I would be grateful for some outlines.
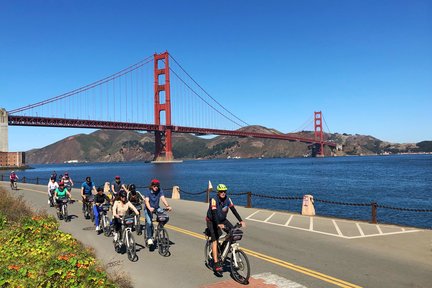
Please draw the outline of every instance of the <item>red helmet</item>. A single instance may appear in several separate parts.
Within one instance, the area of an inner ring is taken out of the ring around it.
[[[151,182],[151,186],[160,186],[160,181],[157,179],[153,179]]]
[[[115,179],[120,179],[120,176],[115,176]]]
[[[59,186],[64,186],[65,185],[63,181],[62,180],[59,184],[58,182]]]

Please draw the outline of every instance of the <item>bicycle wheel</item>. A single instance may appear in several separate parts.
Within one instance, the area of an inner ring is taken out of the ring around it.
[[[68,222],[69,218],[68,220],[69,217],[68,216],[67,206],[66,205],[62,205],[62,208],[63,218],[65,222]]]
[[[241,250],[236,250],[235,253],[232,253],[230,261],[230,267],[232,275],[235,281],[236,281],[242,284],[247,284],[249,283],[250,271],[250,266],[249,261],[246,254]]]
[[[108,217],[105,215],[103,215],[102,219],[103,231],[105,236],[108,237],[112,234],[111,228]]]
[[[204,258],[205,266],[211,270],[213,269],[213,259],[212,255],[211,240],[207,240],[205,244],[204,251]]]
[[[90,204],[89,208],[90,210],[90,214],[89,212],[91,222],[94,222],[95,217],[94,213],[93,208]]]
[[[169,250],[170,244],[169,237],[168,233],[165,228],[162,227],[158,229],[158,236],[157,234],[158,240],[158,250],[160,255],[165,256],[169,256]]]
[[[135,261],[137,256],[136,253],[136,244],[133,235],[131,231],[128,231],[126,237],[127,252],[128,258],[131,261]]]

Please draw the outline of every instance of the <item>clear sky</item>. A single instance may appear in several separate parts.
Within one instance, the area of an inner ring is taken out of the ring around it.
[[[257,124],[286,133],[295,131],[317,111],[322,111],[328,127],[323,128],[327,132],[371,135],[385,141],[402,143],[432,140],[431,110],[432,104],[432,0],[400,0],[311,0],[307,1],[275,0],[162,1],[60,0],[42,1],[0,0],[0,106],[9,110],[50,98],[83,86],[112,74],[157,52],[169,51],[207,92],[241,119],[251,124]],[[93,132],[85,129],[43,128],[9,126],[9,151],[40,148],[73,134]]]

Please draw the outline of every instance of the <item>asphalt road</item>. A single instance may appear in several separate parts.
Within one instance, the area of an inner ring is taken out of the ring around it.
[[[272,217],[281,217],[280,223],[290,222],[292,218],[290,213],[279,213],[275,216],[270,210],[263,210],[271,215],[256,222],[259,209],[236,207],[243,218],[249,218],[241,246],[247,252],[250,262],[252,275],[268,273],[288,279],[280,287],[353,287],[431,287],[432,279],[432,231],[419,229],[408,233],[384,234],[348,239],[321,233],[315,233],[309,228],[305,229],[266,221]],[[138,262],[130,262],[125,254],[117,254],[114,250],[112,239],[96,233],[90,220],[84,220],[81,210],[81,203],[69,204],[69,212],[73,217],[71,221],[66,223],[61,220],[60,229],[71,234],[87,246],[92,247],[100,261],[108,266],[108,272],[127,273],[136,287],[201,287],[232,279],[227,271],[221,277],[217,277],[204,266],[203,258],[204,238],[202,232],[205,227],[204,219],[208,204],[189,201],[167,199],[173,208],[167,226],[172,244],[170,257],[164,257],[144,247],[144,237],[134,235],[138,245]],[[36,209],[45,209],[51,214],[55,214],[55,210],[47,205],[46,186],[19,183],[19,190],[11,193],[24,196],[28,203]],[[354,221],[346,221],[338,225],[348,231],[360,225]],[[313,217],[314,225],[317,226],[330,218]],[[72,193],[73,199],[80,199],[78,189],[74,189]],[[0,182],[8,190],[8,182]],[[394,228],[382,226],[379,230]],[[310,218],[298,218],[304,222]],[[235,219],[230,213],[230,218],[233,223]],[[424,217],[429,215],[418,215]]]

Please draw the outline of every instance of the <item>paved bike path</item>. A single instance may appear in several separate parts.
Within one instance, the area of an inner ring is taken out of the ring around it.
[[[303,229],[297,229],[285,225],[292,215],[291,222],[303,216],[273,211],[238,207],[239,212],[248,224],[241,245],[248,254],[252,272],[251,287],[255,279],[259,282],[268,281],[254,277],[261,275],[269,275],[274,278],[285,279],[290,286],[283,287],[328,287],[428,287],[432,270],[430,265],[432,232],[428,230],[404,228],[413,232],[350,239],[329,235],[308,231],[311,225],[309,218],[300,219],[305,226],[296,225]],[[115,253],[111,238],[96,234],[92,223],[82,218],[81,203],[76,203],[69,206],[73,221],[67,223],[61,222],[60,228],[66,232],[70,233],[86,245],[93,247],[98,258],[109,266],[109,271],[123,271],[129,274],[136,287],[156,287],[163,285],[170,287],[218,287],[209,285],[217,285],[226,281],[234,285],[228,273],[224,273],[223,278],[217,278],[203,264],[203,241],[204,217],[208,204],[189,201],[167,199],[174,208],[168,227],[172,244],[170,257],[162,257],[155,251],[151,252],[139,245],[138,261],[133,263],[128,260],[126,254],[122,255]],[[54,213],[54,208],[47,208],[46,187],[19,183],[19,191],[12,191],[18,195],[23,195],[36,208],[47,209],[49,213]],[[358,226],[368,224],[355,221],[346,221],[346,224],[336,223],[345,230],[359,231]],[[313,217],[313,228],[320,227],[321,219],[331,224],[334,219]],[[400,229],[402,227],[379,225],[383,234],[392,229]],[[79,198],[78,190],[73,190],[73,198]],[[136,238],[138,244],[143,245],[143,238]],[[3,182],[3,187],[8,188],[8,182]],[[369,233],[362,227],[364,235]]]

